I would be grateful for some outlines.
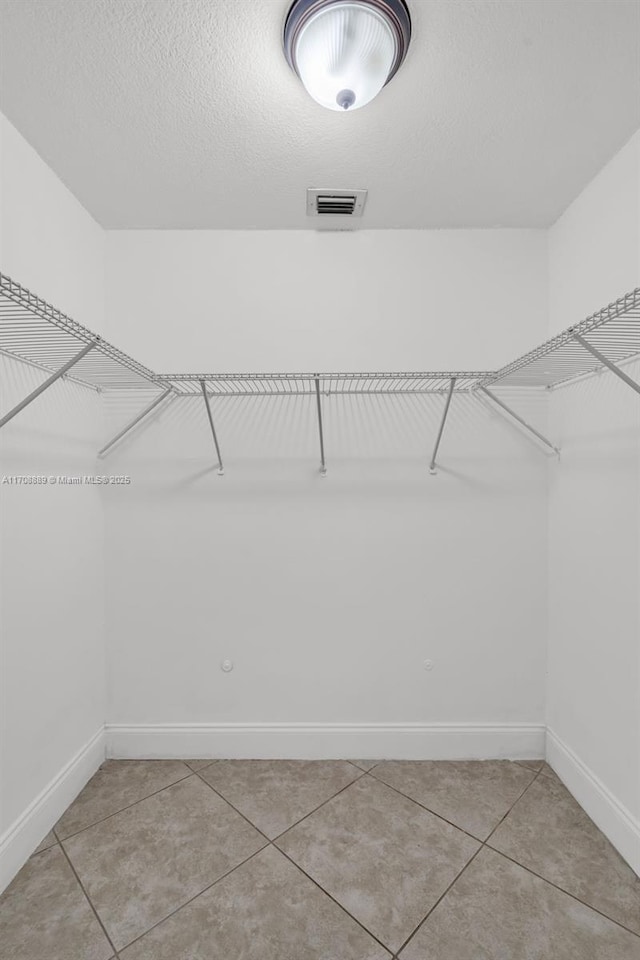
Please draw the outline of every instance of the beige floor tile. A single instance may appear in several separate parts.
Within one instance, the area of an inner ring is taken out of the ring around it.
[[[107,760],[98,770],[55,826],[56,833],[60,839],[66,838],[185,777],[192,773],[181,760]]]
[[[64,845],[117,949],[129,943],[263,846],[265,841],[248,823],[196,776],[191,776],[64,841]]]
[[[99,960],[108,960],[113,952],[60,847],[56,845],[36,855],[32,856],[0,898],[0,956],[5,960]]]
[[[552,779],[559,781],[560,779],[556,773],[548,763],[544,762],[542,765],[540,773],[544,776],[549,777]]]
[[[350,762],[354,764],[360,768],[365,771],[371,770],[374,766],[380,762],[380,760],[350,760]]]
[[[640,939],[523,869],[485,847],[467,868],[399,956],[400,960],[640,960]]]
[[[191,770],[196,771],[200,770],[208,766],[216,761],[212,758],[210,759],[191,759],[183,761],[189,766]]]
[[[43,839],[34,851],[34,855],[52,846],[57,842],[55,834],[51,830]]]
[[[360,776],[362,772],[346,761],[258,760],[222,760],[201,772],[201,776],[272,840]]]
[[[122,960],[389,960],[390,955],[280,853],[269,846],[120,954]]]
[[[520,760],[514,761],[520,765],[536,772],[540,771],[543,766],[544,766],[545,762],[542,758],[537,760]]]
[[[559,780],[540,776],[519,801],[489,841],[491,845],[605,914],[640,933],[640,880],[595,825]]]
[[[420,803],[429,809],[482,840],[487,837],[534,778],[535,773],[513,762],[499,761],[384,761],[375,768],[372,775]]]
[[[477,842],[372,778],[367,777],[357,781],[279,839],[276,843],[334,898],[392,951],[400,946],[479,847]]]

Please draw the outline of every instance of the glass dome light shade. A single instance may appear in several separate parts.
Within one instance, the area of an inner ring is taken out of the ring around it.
[[[406,7],[399,0],[353,0],[298,0],[291,9],[285,28],[285,53],[312,98],[326,108],[338,111],[358,109],[371,101],[388,81],[401,63],[407,48],[410,32],[410,23]]]

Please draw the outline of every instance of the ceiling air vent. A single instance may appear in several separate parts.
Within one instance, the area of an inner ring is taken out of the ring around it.
[[[363,211],[368,191],[364,189],[354,190],[342,190],[316,189],[308,188],[307,193],[307,216],[318,216],[361,217]]]

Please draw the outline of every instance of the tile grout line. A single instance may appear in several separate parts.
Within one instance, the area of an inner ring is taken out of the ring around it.
[[[326,890],[280,847],[276,845],[276,841],[280,839],[291,830],[356,783],[365,778],[368,773],[354,764],[352,765],[361,772],[361,776],[357,777],[303,817],[289,826],[272,840],[257,827],[228,800],[203,778],[203,780],[213,791],[265,838],[270,846],[283,856],[324,894],[338,906],[340,910],[344,913],[389,953],[392,951],[355,917],[337,900]],[[219,878],[210,886],[213,886],[223,878]],[[265,845],[261,850],[267,849]]]
[[[553,768],[549,767],[551,774],[545,772],[544,767],[546,764],[548,767],[548,762],[544,760],[539,770],[535,771],[536,777],[540,775],[548,779],[552,778],[552,775],[557,777]],[[527,767],[521,762],[516,760],[511,762],[515,763],[519,766],[523,767],[523,769],[527,769],[531,772],[535,772],[529,767]]]
[[[274,846],[277,851],[286,857],[286,856],[273,842],[267,835],[254,824],[210,784],[204,778],[199,775],[199,771],[194,771],[190,768],[188,768],[190,772],[187,776],[183,777],[145,797],[138,800],[100,820],[65,838],[65,841],[77,836],[99,823],[102,823],[111,818],[140,803],[144,800],[163,792],[178,783],[183,782],[193,776],[198,778],[202,782],[217,796],[225,803],[229,805],[234,811],[266,841],[259,849],[201,890],[188,900],[181,904],[151,927],[121,949],[126,949],[177,912],[197,898],[255,856],[270,845]],[[69,864],[89,903],[108,939],[109,945],[114,951],[114,955],[113,960],[119,960],[118,954],[97,912],[74,867],[69,855],[63,846],[63,842],[58,836],[54,828],[51,829],[55,838],[55,843],[60,846]],[[275,838],[276,840],[298,823],[305,819],[330,800],[367,775],[367,772],[353,764],[352,765],[360,774],[338,791],[300,820],[290,826]],[[212,763],[200,769],[205,770],[216,761],[212,761]],[[337,904],[345,913],[344,908]],[[368,934],[369,932],[363,927]]]
[[[259,828],[220,792],[207,781],[202,778],[204,783],[208,786],[222,799],[227,803],[255,829],[263,835],[270,843],[274,843],[290,830],[301,823],[347,789],[367,776],[367,772],[356,767],[361,775],[356,777],[351,781],[308,813],[287,827],[272,839]]]
[[[58,844],[75,878],[99,924],[104,934],[113,953],[112,960],[119,960],[118,953],[112,940],[98,912],[78,874],[62,842],[58,840]]]
[[[285,829],[272,840],[208,782],[194,770],[194,774],[217,796],[233,810],[266,841],[264,845],[200,891],[188,900],[181,904],[152,926],[122,948],[127,949],[134,943],[141,939],[157,927],[209,890],[270,846],[271,846],[305,876],[345,914],[391,955],[389,948],[373,934],[341,904],[279,847],[274,843],[281,837],[319,809],[367,775],[367,771],[363,771],[354,764],[361,774],[299,820]]]
[[[390,954],[392,954],[392,950],[385,944],[374,934],[359,920],[349,912],[343,904],[342,904],[332,895],[316,880],[310,875],[295,861],[283,850],[274,843],[273,845],[278,852],[283,856],[298,870],[308,879],[344,913],[360,927],[366,933]]]
[[[489,844],[490,839],[498,828],[510,814],[518,802],[522,799],[533,783],[537,781],[540,776],[546,777],[541,768],[513,803],[507,812],[493,829],[484,841],[479,841],[482,845],[463,868],[437,902],[430,910],[403,945],[397,952],[398,957],[438,905],[449,892],[470,864],[485,847],[521,868],[545,883],[563,893],[604,918],[639,938],[640,934],[637,933],[595,907],[583,901],[578,897],[527,867],[523,864],[498,850]]]
[[[488,849],[514,864],[560,892],[568,896],[588,909],[595,913],[629,933],[633,934],[636,938],[640,939],[640,933],[637,932],[626,926],[620,921],[603,913],[603,911],[584,901],[574,894],[566,890],[547,878],[535,872],[535,871],[494,847],[487,843],[486,845]]]
[[[345,762],[351,763],[354,766],[359,770],[363,770],[363,772],[368,773],[381,763],[386,762],[383,760],[379,760],[374,763],[370,769],[364,770],[355,761],[349,760]]]
[[[513,802],[505,814],[489,834],[485,840],[481,841],[474,837],[481,845],[452,881],[447,888],[405,941],[397,952],[398,956],[406,948],[409,943],[423,926],[437,907],[444,899],[470,865],[482,851],[485,847],[488,840],[497,828],[511,812],[516,804],[524,795],[532,784],[540,774],[538,770],[524,789]]]
[[[459,879],[464,873],[470,865],[484,848],[484,844],[481,845],[464,865],[444,891],[411,933],[401,945],[397,952],[396,956],[399,956],[422,927],[437,907],[444,899]]]
[[[389,784],[380,778],[375,776],[370,771],[366,773],[379,783],[387,787],[400,796],[412,802],[441,821],[456,829],[477,842],[481,843],[485,842],[478,837],[472,834],[467,830],[454,823],[425,805],[404,793],[396,787]]]
[[[530,782],[511,805],[508,810],[496,825],[490,832],[483,842],[483,846],[487,844],[489,840],[500,826],[510,814],[516,805],[524,796],[530,788],[538,779],[541,775],[541,768],[535,775]]]
[[[315,808],[307,814],[296,821],[284,830],[273,839],[273,843],[280,839],[288,832],[312,815],[349,788],[362,780],[367,776],[367,771],[363,771],[359,768],[355,768],[361,771],[361,775],[357,777]]]
[[[526,761],[513,760],[512,762],[526,769],[531,770],[529,771],[537,774],[541,772],[543,766],[546,761],[544,760],[540,761],[541,765],[539,769],[535,770],[530,767],[526,766]],[[533,762],[538,762],[538,760],[534,760]]]
[[[183,782],[191,776],[196,775],[194,771],[190,771],[187,775],[178,779],[127,805],[108,815],[97,820],[77,831],[60,839],[56,830],[56,825],[51,829],[59,842],[67,841],[78,836],[82,833],[101,823],[103,823],[123,812],[168,789],[178,783]]]
[[[133,944],[149,933],[228,876],[236,870],[248,862],[268,847],[271,843],[268,837],[220,794],[196,771],[190,769],[190,776],[194,776],[211,789],[213,793],[226,803],[254,829],[266,842],[257,850],[210,883],[153,925],[133,940],[128,943],[122,949],[127,949]],[[206,769],[217,761],[213,761],[201,769]],[[174,784],[171,784],[157,792],[158,794]],[[177,782],[182,782],[190,777],[186,777]]]
[[[142,934],[136,940],[141,938],[198,897],[210,889],[268,846],[274,846],[276,850],[288,860],[322,892],[332,901],[363,930],[386,950],[391,953],[389,948],[360,921],[355,917],[296,862],[286,852],[276,845],[276,841],[280,839],[291,830],[356,783],[368,776],[378,763],[368,771],[364,771],[354,763],[347,761],[360,772],[360,776],[351,781],[304,816],[289,826],[272,840],[232,803],[200,774],[200,771],[193,771],[194,775],[210,788],[214,794],[226,803],[250,826],[255,830],[266,840],[266,844],[253,854],[237,865],[225,874],[214,881],[189,900],[182,904],[169,914]],[[425,917],[418,925],[409,938],[410,939],[425,921],[436,906],[484,846],[484,842],[466,831],[425,807],[421,804],[392,787],[390,787],[394,792],[408,800],[454,828],[462,832],[481,845],[457,875]],[[528,771],[533,774],[532,779],[525,789],[514,802],[505,815],[505,818],[516,803],[539,774],[532,771]],[[371,779],[385,786],[390,786],[373,775]],[[402,944],[400,949],[404,949],[409,940]]]
[[[203,784],[209,788],[218,798],[222,800],[250,826],[262,836],[267,841],[267,845],[271,843],[271,839],[244,814],[239,810],[206,780],[196,772],[196,776],[200,779]],[[260,848],[264,849],[265,847]]]
[[[216,758],[198,768],[198,770],[202,770],[206,769],[212,765],[213,763],[220,762],[220,760],[225,758]],[[199,772],[192,768],[186,760],[181,760],[181,762],[185,763],[188,768],[194,773]],[[180,757],[176,759],[181,759]]]
[[[163,792],[178,783],[182,783],[191,777],[196,775],[186,763],[184,764],[190,772],[185,776],[122,808],[110,815],[94,822],[81,830],[62,839],[58,835],[54,826],[51,831],[55,838],[56,843],[62,851],[72,871],[103,931],[113,952],[111,960],[119,960],[119,954],[105,926],[100,917],[98,912],[80,878],[68,852],[64,846],[64,842],[74,838],[92,827],[104,822],[150,798]]]
[[[531,780],[484,840],[480,839],[376,776],[372,771],[384,760],[378,761],[370,770],[364,770],[352,761],[347,761],[361,774],[272,839],[253,823],[200,774],[220,760],[216,758],[198,770],[194,770],[184,761],[189,773],[179,779],[101,819],[64,839],[69,840],[96,825],[103,822],[193,776],[197,777],[231,808],[267,842],[259,849],[201,890],[124,947],[126,949],[206,892],[268,847],[272,846],[334,903],[343,912],[390,954],[391,950],[370,931],[298,864],[276,844],[283,836],[319,810],[353,785],[368,776],[469,837],[481,845],[398,950],[394,951],[391,960],[396,960],[439,904],[447,895],[467,868],[485,847],[528,872],[626,931],[640,937],[637,933],[593,906],[490,845],[490,839],[529,789],[543,774],[542,766],[537,772],[514,761],[519,766],[533,774]],[[62,841],[53,826],[52,831],[56,844],[60,847],[73,873],[114,952],[112,960],[118,960],[119,955],[74,867]]]
[[[120,948],[123,951],[127,949],[182,910],[184,908],[207,892],[218,883],[226,878],[266,849],[269,844],[265,844],[249,856],[215,880],[200,891],[175,908],[168,914],[124,946]]]
[[[199,779],[211,789],[213,793],[226,803],[250,826],[263,837],[266,843],[251,855],[201,890],[191,898],[178,906],[178,907],[132,941],[126,945],[125,949],[146,935],[162,923],[224,879],[259,853],[266,849],[268,846],[272,846],[306,877],[342,911],[381,946],[391,954],[389,947],[381,941],[361,922],[355,917],[337,900],[327,891],[282,849],[276,845],[276,841],[280,839],[287,833],[295,827],[311,816],[354,784],[371,775],[372,771],[378,764],[366,771],[351,761],[345,761],[350,763],[360,774],[347,784],[308,813],[296,821],[275,837],[271,839],[247,817],[239,810],[225,797],[214,788],[204,777],[200,776],[200,770],[196,771],[186,765],[191,772],[187,776],[179,779],[144,798],[142,798],[123,808],[69,836],[65,840],[70,839],[89,829],[97,824],[105,821],[153,796],[157,795],[177,783],[182,782],[187,779],[192,775]],[[84,893],[108,939],[111,947],[115,950],[115,948],[103,925],[95,908],[82,884],[68,855],[54,829],[53,830],[54,836],[56,837],[56,841],[62,849]],[[433,815],[437,817],[456,829],[461,829],[454,824],[413,800],[394,788],[390,787],[395,792],[421,807]],[[480,851],[484,843],[466,831],[462,830],[461,831],[477,842],[481,843],[481,846],[463,868],[462,873]],[[457,881],[459,873],[452,883],[442,895],[438,902],[444,897],[450,888]],[[390,786],[377,778],[372,776],[371,778],[384,785]],[[216,761],[211,761],[213,762],[200,769],[204,771]],[[114,960],[118,960],[118,954],[114,952]],[[429,914],[422,920],[418,927],[426,920]],[[408,940],[399,948],[403,950]]]
[[[544,779],[550,779],[547,774],[543,773],[542,767],[535,777],[518,798],[507,813],[491,832],[483,843],[484,846],[525,870],[534,876],[580,903],[584,906],[605,918],[616,925],[640,938],[640,934],[632,930],[619,921],[605,913],[601,910],[583,900],[579,897],[555,883],[519,861],[506,854],[490,844],[489,842],[493,835],[529,789],[541,776]]]
[[[486,842],[481,840],[462,828],[443,817],[394,788],[389,787],[395,792],[445,823],[466,835],[471,839],[480,844],[480,846],[459,872],[438,900],[409,937],[393,955],[392,960],[397,957],[437,905],[461,875],[484,847]],[[364,772],[364,776],[359,777],[343,788],[332,797],[325,801],[317,808],[293,824],[271,841],[273,844],[300,823],[355,783],[369,776],[378,783],[390,787],[385,782],[372,774],[373,769],[384,761],[379,761],[369,770]],[[304,871],[300,865],[278,846],[275,847],[288,859],[323,892],[332,900],[382,946],[387,950],[391,949],[381,941],[356,918],[312,877]],[[541,771],[536,772],[525,767],[533,777],[521,793],[511,805],[503,817],[487,837],[487,840],[502,822],[540,774]],[[358,769],[362,769],[353,764]]]

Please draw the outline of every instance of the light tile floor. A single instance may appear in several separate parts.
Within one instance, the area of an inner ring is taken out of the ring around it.
[[[107,761],[47,836],[0,899],[0,956],[6,960],[380,960],[640,960],[640,881],[543,761],[430,762],[394,761],[201,761]]]

